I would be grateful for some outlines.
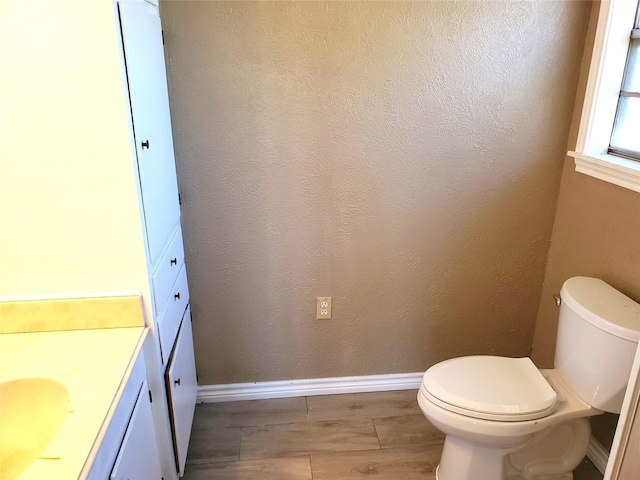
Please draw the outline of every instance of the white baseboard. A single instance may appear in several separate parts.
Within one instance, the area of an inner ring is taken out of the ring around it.
[[[418,389],[420,385],[424,372],[382,375],[293,380],[198,386],[197,401],[203,403],[293,397],[336,394]]]
[[[590,442],[587,453],[587,456],[600,472],[604,475],[609,456],[609,452],[592,436]]]

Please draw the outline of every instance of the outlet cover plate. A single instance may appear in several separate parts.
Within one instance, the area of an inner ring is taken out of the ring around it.
[[[317,297],[317,319],[331,319],[331,297]]]

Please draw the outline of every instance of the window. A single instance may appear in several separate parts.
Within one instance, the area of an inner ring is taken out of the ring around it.
[[[637,155],[640,127],[640,97],[638,93],[639,73],[638,40],[630,35],[638,21],[639,0],[601,0],[592,56],[575,151],[567,152],[575,159],[576,171],[635,191],[640,193],[640,163],[633,154]]]
[[[631,39],[616,112],[609,150],[610,153],[640,160],[640,4],[636,11],[634,28],[631,33]]]

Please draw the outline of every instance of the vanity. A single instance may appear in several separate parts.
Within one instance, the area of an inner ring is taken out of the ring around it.
[[[43,300],[0,303],[2,330],[0,337],[0,398],[2,404],[2,459],[1,478],[26,480],[31,479],[112,478],[162,478],[156,431],[151,410],[152,398],[148,386],[147,359],[154,359],[153,340],[143,322],[140,296],[118,297]]]
[[[4,123],[0,145],[1,168],[0,202],[4,206],[0,234],[0,334],[2,341],[0,380],[14,399],[28,396],[29,389],[45,390],[55,404],[69,402],[66,415],[41,453],[18,478],[136,478],[174,480],[183,475],[197,391],[188,277],[181,223],[181,202],[176,175],[161,24],[156,0],[75,0],[33,3],[22,0],[6,0],[0,27],[11,41],[2,49],[2,88],[12,94],[3,97],[3,116],[12,121]]]

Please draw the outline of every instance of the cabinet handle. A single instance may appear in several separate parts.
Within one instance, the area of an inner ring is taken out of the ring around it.
[[[173,258],[172,260],[171,258],[170,264],[173,265],[177,265],[177,258]]]
[[[174,300],[179,300],[180,298],[180,294],[178,291],[178,293],[174,295]]]
[[[180,379],[179,377],[178,379],[174,381],[175,386],[176,385],[180,385],[181,380]]]
[[[146,148],[149,149],[149,140],[146,140],[141,143],[142,149]]]

